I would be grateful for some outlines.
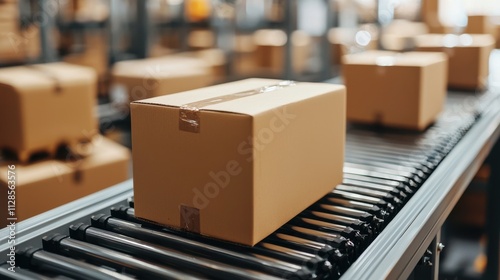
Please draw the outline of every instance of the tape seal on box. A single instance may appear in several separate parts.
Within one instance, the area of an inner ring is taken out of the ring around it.
[[[199,235],[200,231],[200,210],[196,208],[184,205],[180,205],[180,225],[181,229],[191,232],[198,233]]]
[[[281,89],[296,85],[296,82],[288,80],[287,81],[283,81],[276,84],[266,86],[259,88],[226,95],[202,100],[180,106],[179,115],[179,129],[183,131],[195,133],[199,133],[200,131],[201,120],[200,119],[200,109],[207,106],[221,103],[233,100],[255,95],[270,92],[276,91]]]
[[[54,85],[54,91],[57,93],[61,93],[62,91],[61,81],[60,80],[57,76],[52,73],[51,73],[46,69],[37,65],[28,65],[25,67],[28,67],[43,75],[44,76],[53,81]]]

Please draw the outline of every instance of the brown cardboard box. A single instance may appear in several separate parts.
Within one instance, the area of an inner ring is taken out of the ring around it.
[[[90,155],[78,161],[44,160],[26,165],[17,163],[8,162],[0,163],[0,186],[2,201],[6,202],[9,183],[7,176],[8,166],[14,164],[15,168],[15,211],[18,222],[34,216],[100,190],[111,186],[128,179],[128,173],[130,154],[128,149],[102,137],[100,137],[93,142],[87,145],[91,151]],[[7,207],[1,207],[1,227],[5,226],[7,215]]]
[[[493,22],[489,16],[483,15],[469,15],[468,18],[468,22],[465,30],[464,33],[475,34],[488,34],[494,36],[492,37],[496,37],[496,33],[495,26]]]
[[[445,35],[433,34],[416,36],[417,51],[445,52],[449,57],[448,86],[456,88],[470,89],[483,88],[487,85],[487,79],[489,71],[489,57],[491,52],[494,47],[494,39],[489,35],[470,35],[466,34],[458,36],[450,34]]]
[[[0,21],[18,21],[20,17],[19,4],[20,3],[14,2],[4,3],[0,2]]]
[[[16,152],[20,160],[25,162],[33,152],[45,151],[53,154],[58,145],[63,143],[74,144],[81,140],[87,140],[97,132],[97,125],[94,113],[95,104],[96,78],[95,72],[91,68],[77,66],[65,63],[52,63],[28,66],[12,67],[0,69],[0,119],[5,121],[0,122],[0,148],[8,149]]]
[[[195,49],[201,49],[214,48],[216,44],[216,40],[214,32],[211,30],[205,30],[201,29],[199,30],[194,30],[190,32],[189,32],[187,40],[188,44],[189,47]]]
[[[500,23],[496,25],[495,25],[497,37],[496,38],[496,48],[499,49],[500,49]]]
[[[422,130],[432,123],[443,108],[446,93],[447,57],[441,53],[426,53],[412,52],[399,54],[391,52],[379,51],[368,51],[363,53],[344,56],[343,72],[345,84],[348,90],[347,103],[347,119],[354,122],[386,125],[399,128]]]
[[[280,30],[261,29],[255,32],[254,35],[254,39],[256,46],[256,59],[258,66],[267,70],[274,74],[279,74],[283,72],[285,53],[285,47],[287,40],[286,33]],[[310,55],[312,42],[310,36],[306,33],[302,31],[295,31],[292,35],[292,67],[296,73],[303,72],[306,68],[308,59]]]
[[[263,79],[249,79],[131,103],[135,210],[138,217],[174,227],[182,228],[209,236],[247,245],[255,244],[330,191],[341,182],[345,139],[345,87],[340,85],[304,83],[288,86],[286,81],[279,87],[280,81]],[[200,111],[178,108],[187,104],[187,108],[200,107]]]
[[[214,76],[218,78],[222,78],[222,77],[226,76],[226,67],[227,61],[224,52],[220,49],[214,48],[212,49],[206,49],[197,51],[183,52],[175,54],[176,56],[185,57],[189,57],[194,58],[201,59],[207,63],[212,70]]]
[[[342,56],[352,53],[361,52],[367,50],[376,50],[378,47],[377,31],[371,26],[367,26],[360,28],[330,28],[328,35],[328,39],[332,47],[332,64],[340,64]]]
[[[411,50],[415,48],[415,44],[414,37],[418,35],[425,34],[429,32],[427,25],[421,22],[414,22],[403,20],[395,20],[384,28],[381,39],[381,43],[384,48],[388,50],[394,51],[398,51]]]
[[[115,88],[121,87],[126,93],[132,101],[179,92],[211,85],[215,78],[209,64],[198,58],[167,56],[165,57],[151,58],[140,60],[123,61],[115,64],[112,70],[112,83]]]

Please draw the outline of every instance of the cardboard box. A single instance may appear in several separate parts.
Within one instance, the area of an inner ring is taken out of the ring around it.
[[[202,59],[187,57],[165,56],[167,57],[151,58],[140,60],[134,60],[119,62],[115,64],[112,70],[112,85],[115,89],[120,88],[128,97],[130,101],[138,100],[204,87],[212,84],[215,79],[210,65]]]
[[[254,39],[256,46],[256,60],[259,67],[269,71],[273,74],[279,74],[283,72],[285,53],[285,47],[287,40],[286,33],[281,30],[277,30],[263,29],[264,30],[259,30],[254,33]],[[292,68],[296,73],[300,73],[306,70],[308,60],[310,56],[312,42],[309,35],[302,31],[294,31],[292,35]]]
[[[214,48],[216,44],[216,40],[214,32],[211,30],[206,30],[200,29],[198,30],[194,30],[190,32],[189,32],[188,36],[187,41],[189,47],[195,49],[201,49]]]
[[[8,2],[6,3],[0,2],[0,21],[18,21],[20,17],[19,4],[20,3],[14,2]]]
[[[446,92],[447,64],[447,56],[441,53],[425,53],[413,52],[398,54],[393,52],[379,51],[369,51],[362,53],[344,56],[343,73],[345,84],[348,90],[347,103],[347,119],[353,122],[383,125],[400,128],[422,130],[429,126],[443,109]]]
[[[488,34],[494,37],[496,37],[496,33],[495,26],[493,22],[490,17],[491,16],[483,15],[469,15],[467,25],[465,30],[464,33],[473,34]]]
[[[450,34],[444,35],[432,34],[416,36],[417,50],[435,52],[437,51],[446,53],[449,57],[448,84],[449,87],[472,90],[486,87],[489,70],[489,56],[494,47],[494,39],[489,35],[472,35],[466,34],[458,36]]]
[[[82,197],[124,181],[129,178],[128,174],[130,157],[130,152],[123,146],[101,137],[91,143],[87,144],[87,148],[91,150],[90,155],[78,161],[67,161],[51,159],[32,163],[28,165],[10,162],[0,163],[0,185],[2,204],[6,206],[7,195],[10,190],[7,176],[9,165],[15,165],[15,209],[17,222],[34,216]],[[7,220],[7,207],[2,207],[0,227],[4,227]]]
[[[94,112],[96,101],[96,74],[92,69],[64,63],[52,63],[27,66],[12,67],[0,69],[0,119],[5,120],[0,123],[0,148],[14,151],[18,156],[19,160],[25,162],[32,153],[41,151],[53,154],[58,146],[64,143],[72,145],[80,141],[87,141],[97,133],[97,124]]]
[[[210,67],[212,71],[214,76],[220,79],[224,77],[228,74],[226,70],[227,60],[224,51],[220,49],[214,48],[212,49],[206,49],[197,51],[183,52],[175,54],[175,56],[195,58],[200,59],[206,62]]]
[[[381,39],[381,43],[383,47],[387,50],[396,51],[402,51],[413,50],[415,47],[415,41],[414,37],[418,35],[425,34],[429,32],[429,30],[426,24],[421,22],[414,22],[403,20],[395,20],[384,28]]]
[[[345,139],[345,87],[340,85],[305,83],[290,85],[286,82],[263,79],[249,79],[131,103],[132,134],[134,165],[134,193],[136,216],[162,224],[195,232],[208,236],[247,245],[254,245],[330,191],[341,182]]]

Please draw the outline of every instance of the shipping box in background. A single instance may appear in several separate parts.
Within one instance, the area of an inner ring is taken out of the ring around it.
[[[495,25],[490,16],[484,15],[469,15],[467,25],[465,29],[464,33],[473,34],[488,34],[494,37],[496,37],[497,33],[496,35]]]
[[[423,130],[433,123],[438,114],[442,111],[446,95],[447,67],[447,56],[442,53],[409,52],[400,54],[386,51],[368,51],[363,53],[344,56],[343,67],[342,71],[345,84],[347,88],[347,119],[352,122],[374,124],[408,129]]]
[[[0,227],[4,227],[7,220],[7,195],[10,187],[7,171],[12,170],[15,174],[15,210],[17,222],[24,220],[82,197],[124,181],[129,178],[130,151],[126,148],[102,137],[98,137],[92,142],[88,143],[85,148],[89,150],[89,155],[77,161],[71,161],[51,159],[43,160],[27,164],[23,164],[12,162],[0,162],[0,187],[2,203],[5,207],[0,210],[1,216]],[[14,165],[16,169],[9,169],[9,165]],[[78,157],[71,156],[72,160]]]
[[[97,122],[95,114],[96,96],[96,73],[90,68],[63,63],[51,63],[27,66],[11,67],[0,69],[0,139],[0,149],[6,149],[16,153],[21,161],[26,162],[31,154],[37,152],[47,152],[54,154],[57,147],[62,144],[72,145],[82,141],[87,141],[97,133]]]
[[[265,79],[250,79],[139,101],[131,103],[135,213],[137,217],[165,225],[200,233],[204,235],[246,245],[254,245],[333,189],[342,179],[345,137],[345,87],[340,85],[305,83],[294,83]]]
[[[119,62],[115,64],[112,70],[112,91],[118,92],[122,92],[132,101],[154,97],[179,92],[204,87],[213,84],[215,76],[210,64],[200,58],[172,56],[152,58],[138,60],[134,60]]]
[[[481,89],[486,87],[489,73],[489,60],[490,54],[494,47],[495,42],[491,35],[473,34],[463,34],[459,36],[451,34],[442,35],[438,34],[427,34],[416,37],[417,51],[442,52],[447,54],[449,58],[448,77],[448,86],[454,88],[473,90],[479,88]]]
[[[254,32],[254,40],[256,47],[255,53],[257,64],[261,71],[265,71],[275,75],[284,72],[285,47],[288,40],[286,33],[281,30],[269,29],[262,29]],[[291,64],[292,68],[295,73],[301,73],[305,71],[307,67],[309,58],[311,54],[312,40],[308,34],[302,31],[294,31],[291,36],[292,48],[292,59]]]

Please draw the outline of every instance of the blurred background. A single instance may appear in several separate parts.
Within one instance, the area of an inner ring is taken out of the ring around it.
[[[2,0],[0,4],[0,67],[60,61],[93,68],[99,79],[95,91],[100,134],[130,148],[130,120],[128,108],[129,101],[250,77],[265,77],[319,82],[340,76],[342,55],[373,49],[406,51],[414,49],[414,36],[429,33],[484,33],[496,37],[498,49],[500,40],[500,0],[211,0]],[[450,216],[442,233],[447,247],[443,252],[441,270],[442,279],[479,279],[485,267],[486,261],[484,255],[485,191],[490,169],[485,164]],[[491,75],[499,75],[498,71],[491,71]],[[497,49],[492,55],[499,56]]]

